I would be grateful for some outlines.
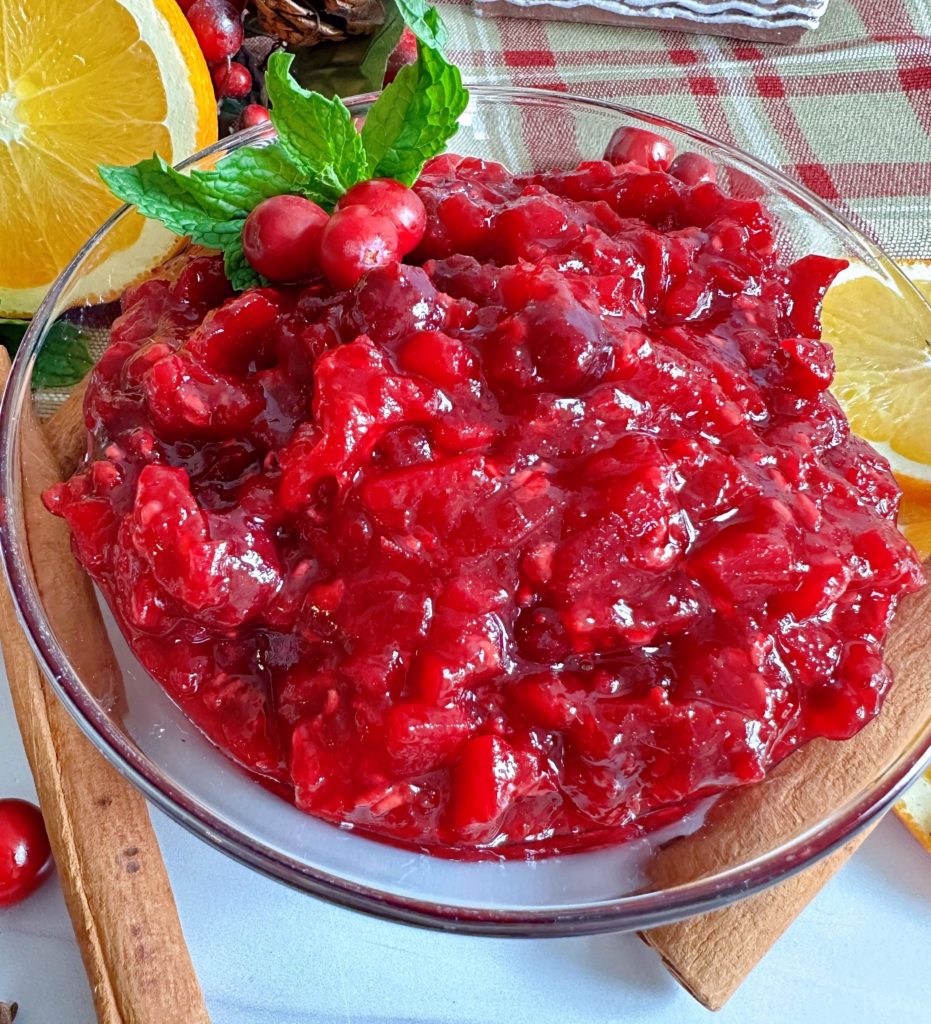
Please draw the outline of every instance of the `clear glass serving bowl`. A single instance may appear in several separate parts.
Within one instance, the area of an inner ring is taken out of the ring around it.
[[[701,856],[679,855],[668,831],[618,847],[530,861],[464,863],[392,847],[313,819],[253,782],[200,734],[131,655],[101,603],[119,665],[117,692],[81,669],[91,637],[76,637],[61,602],[42,599],[54,591],[57,566],[30,554],[36,496],[23,486],[31,449],[25,441],[33,411],[46,416],[63,394],[33,389],[31,375],[52,324],[63,316],[100,327],[115,311],[85,308],[78,297],[102,247],[125,215],[121,211],[88,242],[51,289],[22,344],[0,411],[0,482],[6,514],[0,527],[2,557],[25,630],[54,688],[95,746],[157,805],[199,836],[243,862],[298,889],[359,910],[410,923],[484,934],[540,936],[641,928],[713,909],[787,877],[832,850],[885,810],[918,771],[931,743],[931,723],[915,722],[913,736],[868,778],[848,787],[837,804],[820,807],[779,834],[758,836],[754,846],[709,837],[697,811],[677,831],[700,830],[687,841]],[[476,88],[452,145],[457,152],[496,160],[518,169],[544,169],[600,157],[610,136],[620,124],[640,125],[669,136],[680,150],[692,149],[714,161],[724,187],[740,197],[762,199],[777,220],[781,252],[790,259],[812,252],[847,257],[913,307],[919,299],[891,261],[814,195],[748,155],[688,127],[618,105],[539,91]],[[273,129],[263,126],[224,140],[186,163],[193,167],[209,165],[236,148],[273,139]],[[781,792],[769,779],[741,797],[743,814]],[[375,96],[365,96],[351,103],[353,114],[362,116]],[[714,810],[719,821],[730,813],[729,797]]]

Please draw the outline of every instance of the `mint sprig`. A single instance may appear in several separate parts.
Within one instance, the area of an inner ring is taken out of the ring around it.
[[[371,177],[392,177],[410,186],[427,160],[444,151],[469,100],[459,72],[441,53],[447,34],[437,11],[423,0],[396,0],[398,13],[418,39],[418,61],[402,69],[370,109],[360,134],[349,111],[338,97],[330,99],[301,87],[290,74],[293,55],[282,52],[271,54],[266,72],[266,83],[277,140],[267,145],[237,149],[210,171],[178,172],[156,155],[131,167],[102,166],[98,171],[112,192],[150,218],[159,220],[177,234],[189,236],[196,243],[223,251],[226,272],[234,288],[241,290],[263,282],[244,257],[241,234],[246,217],[261,201],[279,194],[301,194],[331,211],[342,194],[355,184]]]
[[[418,61],[402,69],[368,113],[362,129],[361,138],[369,161],[367,169],[369,177],[391,177],[411,186],[427,159],[444,151],[447,142],[457,130],[459,117],[467,106],[468,94],[462,84],[459,68],[448,63],[440,52],[418,40]],[[427,16],[439,23],[435,10],[431,9]]]
[[[447,40],[446,28],[436,9],[424,0],[396,0],[399,12],[405,23],[423,45],[440,52],[445,48]]]
[[[272,120],[278,132],[278,144],[310,180],[318,176],[320,189],[328,194],[333,203],[350,187],[362,179],[368,162],[359,133],[355,129],[349,111],[338,97],[329,100],[319,94],[302,88],[289,74],[294,55],[279,52],[270,57],[266,74],[266,87],[273,111]]]

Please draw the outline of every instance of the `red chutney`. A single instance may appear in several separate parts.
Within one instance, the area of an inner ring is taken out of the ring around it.
[[[895,526],[899,493],[885,461],[854,435],[831,393],[832,356],[818,338],[820,297],[843,263],[813,255],[786,267],[774,251],[772,224],[760,204],[729,198],[711,181],[688,185],[660,170],[598,162],[535,176],[514,176],[499,166],[446,155],[429,163],[416,187],[428,211],[427,235],[409,262],[371,271],[348,293],[321,282],[231,295],[217,257],[189,258],[176,279],[154,279],[128,290],[86,397],[91,458],[72,479],[47,493],[47,506],[70,523],[76,555],[101,588],[140,660],[199,727],[232,758],[292,796],[298,808],[391,840],[468,856],[487,849],[513,856],[617,840],[684,813],[690,800],[760,779],[771,765],[812,737],[848,738],[877,714],[890,682],[881,647],[898,598],[920,584],[920,565]]]

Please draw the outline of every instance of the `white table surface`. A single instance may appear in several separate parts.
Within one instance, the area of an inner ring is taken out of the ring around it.
[[[153,816],[191,950],[215,1024],[374,1024],[378,1022],[506,1024],[688,1024],[713,1019],[670,979],[653,953],[633,936],[613,935],[579,939],[503,940],[442,935],[370,919],[297,894],[231,861],[153,810]],[[928,1021],[931,1002],[931,858],[892,817],[883,822],[841,873],[819,895],[715,1020],[725,1024],[909,1024]],[[21,906],[0,911],[0,1001],[18,1000],[22,1010],[16,1024],[94,1024],[90,995],[57,880],[53,879]],[[34,798],[34,790],[14,720],[5,680],[0,680],[0,795]]]

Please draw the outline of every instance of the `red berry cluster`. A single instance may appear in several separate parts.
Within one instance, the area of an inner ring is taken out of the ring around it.
[[[247,66],[233,59],[241,49],[244,37],[243,16],[248,0],[177,0],[189,23],[209,67],[217,99],[244,100],[254,88],[252,76]],[[268,119],[267,109],[257,104],[249,104],[242,113],[241,127],[249,127]]]
[[[423,203],[414,191],[391,179],[373,179],[356,185],[344,194],[332,215],[310,200],[294,195],[280,195],[264,200],[249,215],[243,228],[243,248],[248,261],[257,272],[275,283],[303,280],[321,272],[334,285],[340,288],[352,288],[367,271],[398,261],[418,245],[425,232],[426,215]]]

